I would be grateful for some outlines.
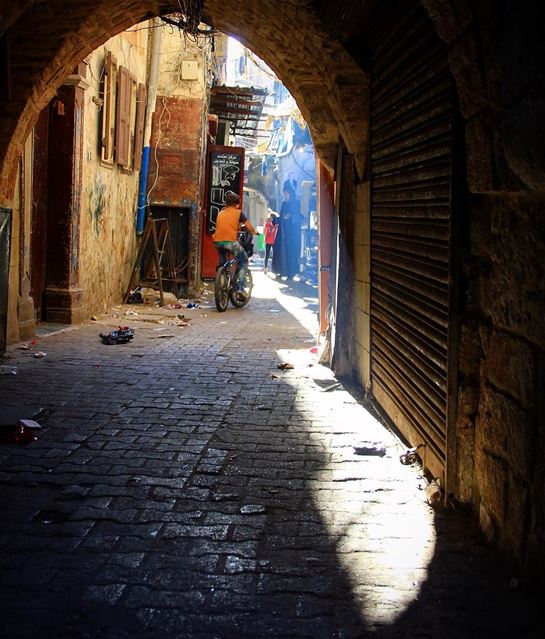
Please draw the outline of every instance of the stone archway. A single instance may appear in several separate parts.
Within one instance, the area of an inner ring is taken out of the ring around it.
[[[207,2],[203,18],[220,31],[237,36],[272,67],[294,96],[310,126],[318,154],[331,167],[334,161],[338,139],[342,136],[348,149],[357,159],[358,170],[362,171],[366,146],[366,104],[367,76],[339,43],[331,39],[321,27],[317,14],[305,3],[288,3],[279,12],[275,3],[245,3],[243,13],[237,0],[222,2]],[[175,11],[179,8],[176,2],[163,2],[126,0],[113,6],[107,1],[96,2],[90,12],[88,4],[77,0],[65,0],[52,6],[29,2],[3,11],[3,26],[7,26],[11,45],[12,92],[10,101],[0,106],[0,161],[2,180],[0,199],[8,203],[12,196],[16,167],[24,141],[42,108],[49,102],[57,88],[84,57],[110,37],[151,16]]]
[[[456,0],[420,0],[431,18],[439,37],[447,43],[449,61],[464,121],[465,145],[464,161],[469,189],[467,256],[468,299],[464,311],[470,315],[461,328],[461,378],[465,385],[459,407],[461,450],[457,463],[462,478],[456,493],[480,508],[482,526],[509,550],[514,539],[519,545],[514,554],[543,566],[543,532],[536,524],[520,530],[515,522],[543,522],[543,463],[533,463],[533,451],[543,449],[543,435],[537,436],[542,397],[544,330],[542,261],[543,193],[545,186],[545,149],[541,127],[545,110],[545,71],[539,2],[499,3],[491,0],[461,3]],[[295,97],[310,127],[320,157],[332,168],[340,137],[355,162],[359,177],[363,177],[367,147],[367,75],[365,65],[365,21],[380,0],[351,0],[339,4],[322,0],[205,0],[203,18],[212,26],[241,39],[273,68]],[[0,207],[13,203],[17,169],[23,144],[38,115],[79,61],[111,36],[143,20],[179,9],[176,0],[97,0],[91,4],[82,0],[59,0],[54,2],[0,0],[0,36],[10,38],[12,89],[8,99],[5,80],[0,74]],[[349,204],[359,213],[364,201]],[[516,446],[504,446],[515,434]],[[503,489],[510,482],[510,495]]]
[[[456,82],[462,113],[467,122],[466,135],[469,186],[473,192],[485,192],[527,189],[543,191],[544,177],[542,166],[545,154],[542,139],[532,134],[545,108],[541,90],[536,89],[543,83],[543,68],[529,63],[543,56],[538,29],[537,8],[526,2],[524,10],[510,9],[500,12],[492,0],[480,0],[472,5],[434,0],[421,0],[441,38],[449,45],[449,63]],[[325,0],[277,2],[207,0],[202,17],[214,27],[239,38],[272,67],[293,94],[309,124],[319,155],[331,168],[340,135],[350,153],[355,155],[358,172],[362,174],[367,143],[367,75],[354,60],[361,58],[362,26],[375,4],[372,0],[345,3],[342,9],[329,7]],[[13,194],[16,167],[24,139],[56,89],[82,59],[111,36],[147,18],[179,9],[177,0],[122,0],[116,3],[100,0],[91,5],[80,0],[65,0],[47,4],[29,0],[13,3],[9,0],[0,0],[0,35],[6,31],[10,46],[12,89],[9,101],[0,92],[0,203],[9,204]],[[526,63],[529,73],[522,77],[519,71]]]

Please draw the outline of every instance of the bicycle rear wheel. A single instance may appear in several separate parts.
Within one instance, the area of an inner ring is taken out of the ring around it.
[[[233,305],[238,308],[242,308],[249,302],[253,286],[253,280],[251,271],[248,268],[246,278],[246,286],[241,290],[235,290],[236,286],[232,287],[229,293],[229,297]],[[240,271],[238,271],[235,277],[235,282],[238,286]]]
[[[229,296],[229,286],[228,277],[224,265],[217,270],[215,285],[215,301],[218,312],[225,312],[228,306]]]

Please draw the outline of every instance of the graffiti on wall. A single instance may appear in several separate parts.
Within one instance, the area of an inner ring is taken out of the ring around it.
[[[101,222],[105,207],[105,194],[106,186],[100,175],[95,175],[93,186],[89,191],[89,200],[88,209],[93,225],[96,237],[99,238],[101,227]]]

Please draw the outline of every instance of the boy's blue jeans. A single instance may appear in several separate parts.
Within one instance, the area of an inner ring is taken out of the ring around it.
[[[241,244],[237,241],[223,241],[214,243],[219,252],[220,266],[222,266],[229,259],[227,252],[231,252],[234,256],[238,258],[240,267],[240,280],[246,287],[247,279],[247,274],[248,256]]]

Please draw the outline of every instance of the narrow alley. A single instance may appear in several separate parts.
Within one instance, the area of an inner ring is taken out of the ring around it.
[[[0,403],[23,418],[42,408],[37,442],[1,445],[2,637],[162,637],[206,639],[287,637],[342,639],[365,637],[517,638],[542,636],[524,589],[481,541],[475,522],[463,513],[427,506],[418,468],[399,464],[403,443],[342,386],[337,386],[330,370],[319,365],[312,349],[317,331],[315,290],[297,281],[290,286],[255,272],[254,297],[246,308],[219,314],[205,298],[199,308],[183,310],[190,326],[180,327],[143,320],[144,308],[129,319],[136,336],[129,344],[105,346],[97,335],[119,323],[111,314],[42,338],[27,351],[12,347],[2,362]],[[355,445],[367,453],[386,451],[384,455],[355,453]],[[293,369],[278,369],[282,362],[293,364]],[[33,356],[38,350],[47,353],[42,359]]]

